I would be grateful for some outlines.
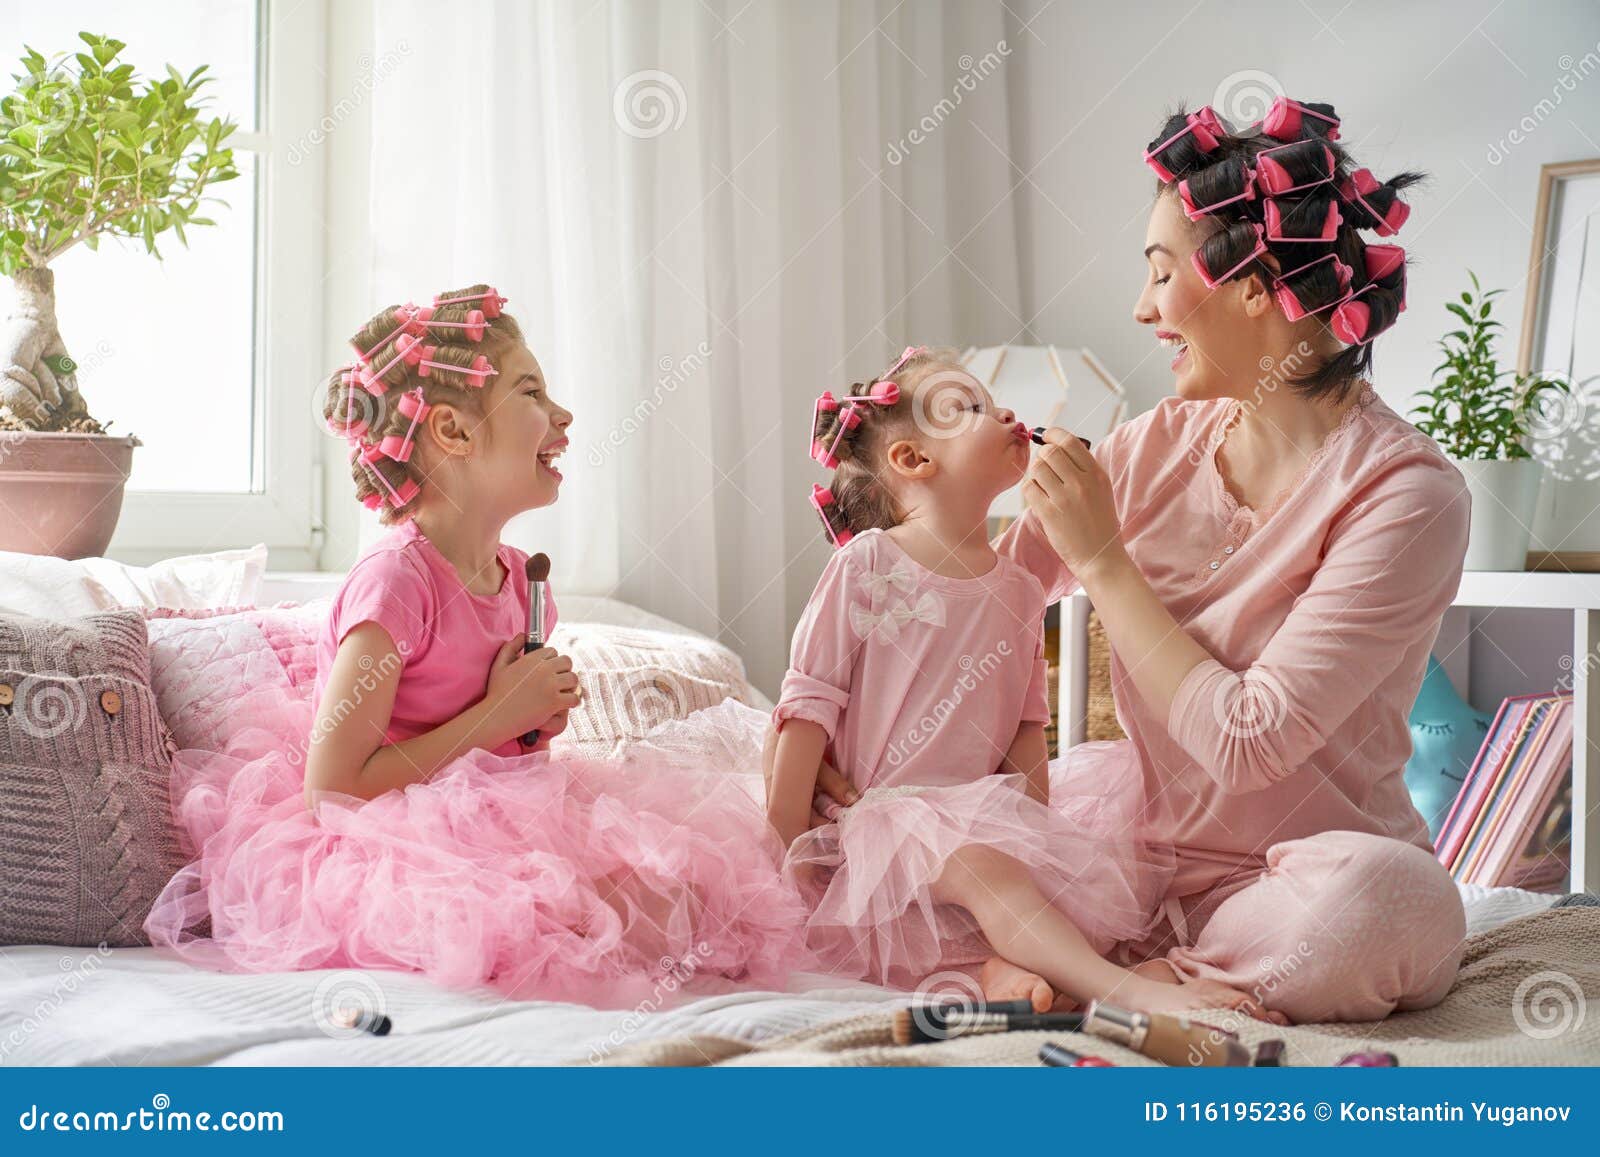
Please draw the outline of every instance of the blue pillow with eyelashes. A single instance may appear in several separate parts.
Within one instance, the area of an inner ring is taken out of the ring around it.
[[[1459,696],[1439,661],[1430,654],[1426,674],[1409,717],[1413,751],[1405,767],[1404,778],[1415,806],[1427,822],[1431,837],[1436,840],[1492,722],[1492,717],[1476,710]]]

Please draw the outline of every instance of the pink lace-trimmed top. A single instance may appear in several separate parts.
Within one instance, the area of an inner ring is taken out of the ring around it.
[[[1457,591],[1466,545],[1471,502],[1462,477],[1438,447],[1363,385],[1360,395],[1295,480],[1262,511],[1241,504],[1227,488],[1215,456],[1243,405],[1238,399],[1189,403],[1173,396],[1113,431],[1093,451],[1111,477],[1123,540],[1133,561],[1174,618],[1213,656],[1187,674],[1166,718],[1148,710],[1114,650],[1110,669],[1120,722],[1139,754],[1148,793],[1162,804],[1152,818],[1178,849],[1177,896],[1200,890],[1241,869],[1261,866],[1272,844],[1331,830],[1359,830],[1429,847],[1428,833],[1403,784],[1403,768],[1411,750],[1408,718],[1442,615]],[[995,546],[1039,577],[1052,601],[1078,587],[1030,513],[1008,529]]]

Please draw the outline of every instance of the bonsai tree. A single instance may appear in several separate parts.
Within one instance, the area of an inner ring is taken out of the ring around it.
[[[1501,323],[1491,317],[1493,300],[1502,290],[1483,291],[1477,277],[1469,270],[1473,290],[1461,292],[1460,302],[1447,302],[1445,308],[1461,320],[1462,327],[1448,332],[1439,344],[1446,358],[1433,372],[1434,385],[1418,394],[1425,401],[1411,411],[1422,416],[1414,425],[1437,441],[1448,455],[1459,460],[1507,460],[1532,458],[1527,443],[1530,419],[1537,414],[1541,396],[1548,390],[1571,392],[1566,381],[1537,375],[1518,375],[1498,369],[1492,346]]]
[[[123,42],[80,32],[87,51],[49,61],[28,47],[13,92],[0,100],[0,271],[14,282],[15,304],[0,333],[0,428],[103,432],[103,426],[90,416],[77,389],[75,365],[58,333],[51,262],[80,242],[94,250],[103,236],[136,238],[158,259],[157,238],[171,229],[186,244],[185,227],[214,224],[199,213],[209,186],[238,176],[226,141],[235,128],[230,121],[200,118],[200,90],[208,81],[204,65],[185,77],[170,65],[161,81],[136,78],[132,64],[118,62]]]

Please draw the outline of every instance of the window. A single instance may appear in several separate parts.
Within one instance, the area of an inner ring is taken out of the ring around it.
[[[14,62],[26,43],[48,58],[82,49],[79,30],[108,35],[127,43],[121,57],[145,77],[160,77],[169,61],[183,72],[208,65],[206,116],[227,116],[238,126],[231,140],[240,177],[206,190],[224,203],[206,206],[215,226],[189,229],[187,248],[170,232],[157,240],[163,260],[152,259],[138,241],[105,239],[96,252],[79,245],[54,263],[59,323],[92,413],[114,432],[141,438],[111,554],[135,561],[265,541],[273,548],[275,569],[314,566],[311,403],[321,338],[316,244],[321,172],[316,153],[292,147],[317,117],[322,65],[324,8],[321,2],[273,4],[266,0],[172,0],[129,4],[124,0],[76,0],[70,5],[11,6],[0,20],[0,45]]]

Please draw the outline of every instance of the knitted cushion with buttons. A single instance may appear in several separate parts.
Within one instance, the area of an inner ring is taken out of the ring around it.
[[[119,611],[63,621],[0,614],[0,944],[130,945],[147,943],[141,927],[156,894],[183,863],[169,805],[171,738],[159,715],[150,682],[146,625],[138,611]]]

